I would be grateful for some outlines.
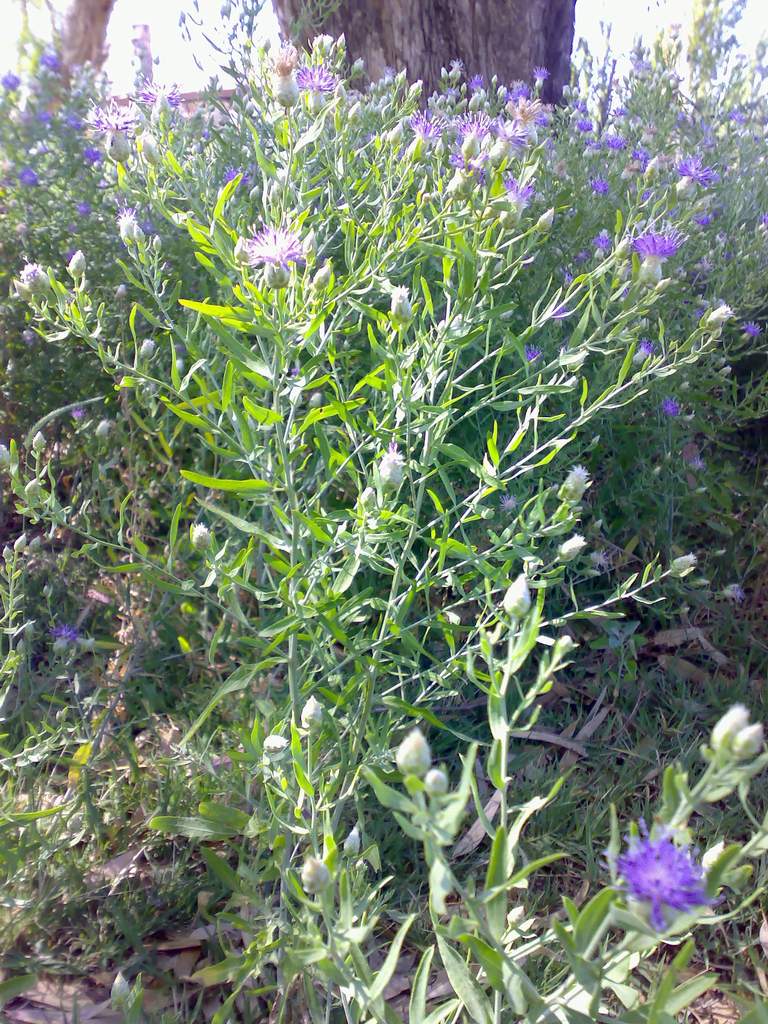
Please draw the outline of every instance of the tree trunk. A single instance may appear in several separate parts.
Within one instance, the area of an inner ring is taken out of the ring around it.
[[[102,67],[107,55],[106,40],[108,23],[116,0],[71,0],[63,18],[60,36],[61,54],[65,68],[70,70],[90,62],[97,68]]]
[[[550,101],[559,98],[563,87],[569,80],[576,0],[341,0],[321,26],[307,24],[306,0],[273,0],[283,34],[302,43],[319,30],[335,37],[344,32],[349,59],[364,58],[369,76],[375,80],[383,75],[385,67],[407,68],[410,80],[421,79],[428,93],[436,87],[442,67],[454,59],[462,59],[468,75],[483,74],[487,80],[495,74],[504,85],[516,79],[531,81],[533,66],[545,66],[551,75],[543,91],[543,99]]]

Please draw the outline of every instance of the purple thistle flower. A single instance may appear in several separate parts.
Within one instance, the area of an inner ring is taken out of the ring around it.
[[[230,166],[231,167],[226,168],[223,179],[224,184],[227,184],[235,179],[238,175],[242,175],[240,185],[247,186],[250,184],[250,177],[247,171],[243,170],[242,168]]]
[[[300,89],[316,94],[333,92],[337,84],[337,77],[322,65],[310,66],[304,65],[296,73],[296,81]]]
[[[747,115],[742,111],[732,111],[729,116],[731,121],[735,123],[740,125],[744,125],[747,121]]]
[[[456,58],[451,61],[449,65],[449,73],[460,75],[465,72],[465,67],[464,62],[460,59]]]
[[[468,87],[472,92],[483,89],[485,85],[483,74],[477,74],[468,80]]]
[[[289,229],[281,228],[265,227],[250,239],[247,244],[250,265],[267,264],[280,266],[286,269],[290,263],[303,264],[306,260],[299,236]]]
[[[542,349],[533,345],[525,345],[524,352],[525,358],[529,363],[533,363],[541,357],[542,353]]]
[[[612,109],[611,114],[614,118],[620,118],[625,116],[628,112],[626,107],[619,105]]]
[[[178,86],[175,84],[168,86],[159,84],[149,80],[145,80],[142,84],[138,97],[141,101],[149,105],[162,104],[166,104],[173,109],[177,109],[181,102],[181,97]]]
[[[755,339],[761,335],[761,327],[755,322],[750,322],[743,323],[742,330],[744,335]]]
[[[589,181],[592,190],[595,194],[602,195],[608,194],[609,190],[609,184],[607,180],[601,177],[595,177]]]
[[[25,167],[19,172],[18,179],[22,185],[33,187],[39,185],[39,178],[35,171],[29,167]]]
[[[509,92],[509,100],[514,103],[521,99],[529,99],[531,92],[530,86],[526,83],[521,81],[516,81],[511,84]]]
[[[760,220],[760,226],[768,229],[768,213],[761,215]]]
[[[648,231],[637,236],[632,243],[634,249],[640,256],[661,262],[675,255],[684,241],[684,237],[679,231],[672,229],[663,233]]]
[[[699,214],[701,215],[696,215],[693,219],[696,224],[701,227],[708,227],[713,221],[715,217],[711,214]]]
[[[522,184],[515,179],[511,174],[504,178],[504,187],[511,202],[522,211],[529,203],[535,192],[533,184]]]
[[[612,240],[610,235],[607,230],[603,229],[598,235],[593,238],[592,243],[595,249],[604,250],[612,248]]]
[[[22,80],[17,75],[12,72],[7,72],[0,80],[0,85],[8,92],[13,92],[19,89]]]
[[[509,494],[501,496],[500,500],[500,507],[503,512],[511,512],[515,510],[518,504],[518,500],[514,495]]]
[[[84,123],[80,117],[77,114],[71,113],[65,117],[65,122],[68,127],[73,130],[79,130],[83,127]]]
[[[633,160],[639,164],[641,171],[645,171],[650,160],[650,153],[643,147],[636,147],[631,154]]]
[[[569,270],[567,269],[563,271],[563,280],[567,285],[573,282],[574,278],[574,274]]]
[[[418,137],[426,141],[431,141],[439,139],[447,126],[447,120],[441,115],[434,116],[430,111],[419,111],[411,116],[409,122],[411,128]]]
[[[57,641],[61,641],[65,644],[70,645],[76,644],[80,636],[80,631],[76,626],[69,624],[59,624],[51,628],[50,635]]]
[[[623,137],[617,134],[608,134],[603,137],[603,142],[607,148],[613,151],[621,151],[627,148],[627,142]]]
[[[538,82],[543,82],[550,77],[550,72],[546,67],[542,66],[534,66],[533,71],[534,79]]]
[[[593,131],[594,127],[592,120],[588,118],[582,118],[576,121],[576,126],[579,131],[583,133],[590,133]]]
[[[489,116],[482,112],[476,112],[463,115],[455,119],[454,126],[459,142],[463,142],[466,137],[472,134],[481,140],[488,136],[491,132],[493,124]]]
[[[687,463],[694,470],[700,471],[706,468],[706,464],[705,461],[700,454],[696,453],[685,459]]]
[[[674,418],[679,416],[681,409],[680,405],[674,398],[668,397],[661,402],[661,410],[664,415],[670,418]]]
[[[81,406],[77,406],[72,410],[71,415],[74,420],[79,421],[85,418],[86,413],[85,409]]]
[[[492,129],[497,138],[506,143],[513,148],[522,150],[527,146],[529,139],[528,131],[521,125],[517,122],[509,122],[502,118],[497,118],[493,125]]]
[[[707,186],[718,180],[718,176],[713,169],[704,165],[698,155],[685,158],[678,163],[676,167],[676,171],[681,178],[687,178],[703,186]]]
[[[37,119],[40,123],[45,124],[50,124],[53,118],[52,112],[46,110],[38,111]]]
[[[580,263],[584,263],[590,260],[590,253],[586,250],[580,250],[575,257],[576,262]]]
[[[53,50],[46,50],[40,57],[40,64],[47,69],[53,71],[58,71],[61,65],[58,55]]]
[[[135,116],[126,108],[122,108],[113,100],[103,107],[93,106],[87,118],[88,125],[94,132],[105,135],[121,133],[129,136],[133,134],[135,125]]]
[[[688,850],[676,846],[667,834],[657,839],[631,837],[628,843],[628,850],[617,859],[617,868],[624,880],[627,892],[632,899],[651,906],[650,923],[659,931],[664,931],[667,925],[664,914],[665,907],[673,911],[684,912],[711,904],[704,887],[704,871],[693,859]]]
[[[82,217],[86,217],[90,215],[92,211],[92,208],[90,203],[86,201],[83,201],[77,204],[76,209],[77,213]]]
[[[638,348],[638,351],[646,357],[653,355],[655,350],[655,345],[650,339],[646,338],[640,340]]]

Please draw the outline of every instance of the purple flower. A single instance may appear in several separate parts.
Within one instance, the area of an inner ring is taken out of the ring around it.
[[[103,153],[97,148],[88,146],[83,149],[83,157],[90,164],[95,165],[102,161]]]
[[[290,263],[303,264],[306,260],[299,236],[289,229],[265,227],[252,238],[247,244],[250,265],[265,264],[280,266],[286,269]]]
[[[602,140],[607,148],[614,151],[621,151],[625,149],[627,145],[626,140],[621,136],[617,134],[609,134],[604,136]]]
[[[530,87],[527,83],[520,81],[516,81],[511,84],[509,92],[509,100],[514,103],[521,99],[529,99],[531,91]]]
[[[566,303],[559,303],[554,309],[550,315],[551,318],[557,320],[561,320],[566,318],[571,315],[574,311],[568,309]]]
[[[696,224],[701,227],[705,227],[710,225],[714,221],[714,216],[711,214],[702,214],[696,215],[693,219]]]
[[[574,278],[574,274],[569,270],[563,270],[563,280],[567,285],[573,282]]]
[[[679,416],[681,409],[679,403],[674,398],[668,397],[661,402],[661,410],[664,415],[670,418],[674,418]]]
[[[317,66],[305,66],[298,69],[296,76],[296,81],[300,89],[316,94],[333,92],[337,84],[337,78],[328,69],[321,65]]]
[[[450,164],[467,175],[477,174],[477,181],[481,184],[485,182],[485,173],[483,166],[489,157],[488,153],[482,152],[476,157],[468,159],[464,155],[461,150],[457,150],[450,155],[449,160]]]
[[[138,98],[143,102],[150,105],[166,105],[173,109],[178,108],[181,102],[181,98],[177,84],[173,84],[169,86],[162,85],[145,79],[138,94]]]
[[[533,345],[525,345],[524,351],[525,359],[530,363],[532,363],[539,359],[542,354],[542,349]]]
[[[79,421],[85,418],[86,414],[85,409],[81,406],[77,406],[72,410],[71,415],[74,420]]]
[[[514,511],[518,504],[518,500],[514,495],[509,494],[501,496],[500,500],[500,506],[502,511],[506,512],[510,512]]]
[[[613,117],[618,118],[624,117],[628,112],[626,107],[619,105],[612,109],[611,113]]]
[[[636,252],[643,258],[649,258],[660,262],[674,256],[684,241],[682,234],[676,230],[672,229],[663,233],[648,231],[641,234],[634,239],[632,245]]]
[[[520,210],[524,209],[529,203],[535,192],[533,184],[522,184],[515,179],[511,174],[504,178],[504,187],[511,202]]]
[[[576,126],[579,131],[583,133],[589,133],[593,131],[594,127],[592,120],[588,118],[582,118],[576,121]]]
[[[53,118],[52,112],[46,110],[38,111],[37,118],[40,123],[46,124],[50,124]]]
[[[523,149],[527,146],[529,137],[528,132],[522,125],[517,122],[511,122],[507,121],[502,118],[498,118],[493,124],[493,131],[496,137],[516,149]]]
[[[84,123],[78,115],[72,113],[66,116],[65,121],[66,125],[73,130],[79,130],[83,127]]]
[[[540,66],[534,66],[533,71],[534,79],[538,82],[543,82],[550,77],[550,72],[546,67]]]
[[[61,641],[67,645],[71,645],[76,644],[80,636],[80,631],[76,626],[68,624],[59,624],[51,628],[50,633],[55,641]]]
[[[86,217],[90,215],[92,211],[92,208],[90,203],[86,201],[83,201],[77,204],[76,209],[77,213],[82,217]]]
[[[654,343],[648,337],[640,340],[638,348],[638,351],[646,357],[653,355],[655,348]]]
[[[752,338],[758,338],[761,334],[761,327],[755,322],[747,322],[743,324],[742,329],[743,334]]]
[[[657,839],[631,837],[628,843],[628,850],[617,859],[617,868],[624,880],[627,892],[632,899],[651,906],[650,923],[659,931],[664,931],[667,925],[664,913],[665,909],[682,912],[709,905],[710,901],[705,890],[703,869],[695,862],[687,849],[677,847],[667,834]]]
[[[603,229],[598,235],[593,238],[592,244],[595,249],[602,250],[607,250],[612,248],[612,240],[610,235],[607,230]]]
[[[473,92],[484,88],[484,78],[482,74],[477,74],[468,80],[468,85],[469,89]]]
[[[113,100],[106,105],[101,107],[94,106],[89,113],[87,120],[88,125],[94,132],[105,135],[121,133],[129,136],[133,134],[135,123],[135,116],[126,108],[122,108]]]
[[[713,169],[704,165],[698,155],[685,158],[678,163],[676,167],[676,171],[681,178],[687,178],[703,186],[710,185],[718,179],[718,176]]]
[[[225,171],[223,180],[224,184],[227,184],[235,179],[238,175],[242,175],[240,185],[248,186],[250,182],[250,177],[248,173],[241,168],[230,166]]]
[[[737,124],[741,125],[745,124],[747,120],[747,116],[744,112],[740,111],[732,111],[729,116],[730,116],[730,120]]]
[[[20,183],[26,186],[37,186],[39,183],[39,178],[35,171],[29,167],[24,167],[19,173],[18,178]]]
[[[447,126],[447,120],[441,115],[434,116],[430,111],[419,111],[410,117],[409,123],[411,128],[418,137],[426,141],[431,141],[439,139]]]
[[[609,192],[609,184],[607,180],[601,177],[595,177],[590,180],[590,185],[594,194],[604,195]]]
[[[467,136],[472,134],[481,140],[488,136],[491,132],[493,124],[489,116],[482,112],[464,114],[457,118],[454,122],[457,138],[462,143]]]
[[[650,153],[643,147],[637,147],[631,152],[632,159],[638,163],[642,171],[645,171],[650,160]]]
[[[15,74],[11,72],[7,72],[0,80],[0,85],[8,92],[13,92],[19,89],[22,80]]]
[[[51,71],[57,71],[60,67],[60,61],[56,53],[51,50],[45,50],[40,57],[40,64],[47,69]]]

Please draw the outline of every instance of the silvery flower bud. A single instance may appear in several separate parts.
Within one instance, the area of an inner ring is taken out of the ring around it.
[[[461,151],[462,155],[466,161],[470,161],[479,155],[481,147],[481,140],[476,132],[469,132],[466,136],[462,144]]]
[[[14,552],[19,553],[23,552],[27,547],[28,543],[26,533],[23,533],[18,536],[14,542],[13,547]]]
[[[82,250],[77,250],[70,259],[67,269],[69,274],[73,280],[78,281],[84,274],[86,270],[86,260]]]
[[[719,327],[734,316],[733,311],[727,304],[722,304],[715,309],[711,311],[706,318],[705,325],[709,327]]]
[[[382,458],[379,465],[379,477],[384,488],[396,490],[401,484],[404,477],[405,465],[403,457],[398,450],[397,446],[394,442],[389,445],[388,450]]]
[[[749,712],[744,705],[736,704],[727,711],[717,722],[712,731],[710,743],[714,751],[729,750],[736,735],[749,726]]]
[[[0,469],[6,468],[10,466],[11,458],[9,448],[3,444],[0,444]]]
[[[130,155],[131,151],[131,143],[127,134],[121,131],[117,131],[109,134],[107,138],[106,149],[108,156],[116,162],[124,163]]]
[[[131,988],[129,983],[123,974],[119,971],[116,976],[111,987],[110,1000],[112,1008],[116,1010],[122,1010],[127,1007],[129,998],[131,994]]]
[[[29,543],[28,548],[29,551],[32,552],[36,551],[42,547],[42,541],[40,535],[35,535]]]
[[[540,216],[535,226],[537,230],[543,233],[546,233],[550,231],[552,227],[554,219],[554,208],[551,208]]]
[[[37,452],[42,451],[45,447],[46,442],[44,434],[40,431],[37,431],[32,440],[32,445],[33,451]]]
[[[576,465],[569,471],[563,484],[560,489],[560,497],[571,502],[579,502],[583,496],[586,489],[589,483],[589,474],[585,467],[580,465]]]
[[[148,360],[152,358],[156,350],[156,344],[153,339],[147,338],[142,341],[139,353],[140,359]]]
[[[275,289],[281,289],[286,287],[290,280],[290,271],[287,266],[269,263],[264,267],[264,278],[266,286]]]
[[[323,392],[318,390],[312,393],[308,402],[308,406],[312,409],[316,409],[322,407],[324,400]]]
[[[247,265],[249,261],[248,243],[245,239],[239,238],[235,246],[233,255],[235,262],[243,265]]]
[[[695,189],[696,185],[695,181],[689,176],[683,176],[678,182],[676,186],[676,194],[682,198],[689,196]]]
[[[142,155],[146,162],[153,166],[157,166],[161,161],[161,156],[156,138],[149,132],[143,132],[138,138],[138,144]]]
[[[287,739],[277,734],[270,734],[265,738],[263,746],[264,753],[271,758],[276,758],[283,754],[289,745]]]
[[[328,868],[322,861],[310,855],[304,862],[301,873],[301,880],[305,893],[312,895],[317,894],[327,889],[331,882],[331,876]]]
[[[579,555],[586,546],[587,543],[584,537],[578,534],[575,534],[560,545],[558,552],[559,559],[565,562],[570,561]]]
[[[674,577],[681,577],[687,574],[696,567],[697,561],[697,555],[690,553],[673,559],[670,565],[670,574]]]
[[[5,545],[2,552],[4,560],[7,562],[13,559],[13,551],[11,547],[7,545]]]
[[[733,739],[732,744],[732,750],[737,759],[743,760],[754,756],[760,752],[764,744],[764,730],[762,724],[756,723],[747,726],[739,731]]]
[[[95,429],[95,433],[96,437],[102,440],[106,439],[109,435],[113,426],[112,421],[105,419],[100,420]]]
[[[317,291],[324,291],[328,286],[330,282],[332,271],[332,266],[329,260],[318,269],[313,278],[312,283],[313,289]]]
[[[431,753],[429,745],[419,728],[415,728],[405,737],[399,746],[396,755],[397,766],[403,775],[415,775],[422,778],[429,770],[431,765]]]
[[[359,854],[361,846],[361,836],[359,828],[356,824],[346,838],[343,844],[343,851],[346,856],[351,857],[355,857]]]
[[[41,496],[42,490],[40,482],[36,479],[32,479],[25,485],[24,492],[25,496],[30,502],[34,502]]]
[[[295,75],[292,72],[284,75],[275,74],[273,78],[273,90],[275,98],[281,106],[288,109],[294,106],[298,101],[300,95],[298,86]]]
[[[449,781],[447,775],[441,768],[431,768],[427,773],[424,779],[425,789],[430,796],[440,796],[448,793]]]
[[[314,696],[310,696],[304,706],[301,716],[301,724],[303,728],[309,731],[313,731],[322,725],[323,715],[323,709],[321,704]]]
[[[413,317],[413,312],[410,300],[408,287],[396,287],[393,291],[391,301],[391,305],[390,309],[392,318],[395,323],[401,326],[407,325]]]
[[[526,574],[520,574],[513,582],[506,591],[503,601],[503,608],[509,615],[515,618],[519,618],[527,614],[531,606],[531,597]]]
[[[706,851],[701,858],[701,865],[705,871],[709,871],[721,855],[725,848],[725,844],[722,839]]]
[[[119,216],[118,221],[119,233],[122,241],[127,245],[131,245],[143,241],[145,237],[144,232],[137,222],[134,210],[126,209]]]
[[[358,58],[353,62],[351,69],[351,76],[355,76],[359,75],[363,73],[365,68],[365,62],[363,58]]]
[[[195,551],[206,551],[211,544],[211,534],[209,529],[202,523],[197,523],[192,525],[190,532],[190,542]]]
[[[115,297],[118,301],[122,301],[126,298],[128,294],[128,289],[126,284],[120,284],[115,290]]]

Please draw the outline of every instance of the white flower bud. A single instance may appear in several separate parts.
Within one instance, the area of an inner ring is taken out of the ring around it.
[[[351,857],[355,857],[359,854],[361,846],[361,836],[359,828],[356,824],[346,838],[343,844],[343,851],[346,856]]]
[[[34,502],[41,496],[42,490],[40,482],[36,479],[32,479],[25,485],[24,492],[25,496],[30,502]]]
[[[705,321],[706,326],[715,328],[720,326],[734,316],[733,311],[727,304],[722,304],[714,310],[710,311]]]
[[[144,132],[139,136],[137,141],[142,155],[146,162],[154,166],[158,165],[161,160],[161,156],[156,138],[149,132]]]
[[[46,442],[45,437],[41,431],[37,431],[32,440],[32,446],[33,450],[37,452],[42,451],[45,447]]]
[[[0,469],[6,468],[10,466],[11,458],[9,448],[3,444],[0,444]]]
[[[398,450],[396,443],[391,443],[388,450],[382,458],[379,464],[379,477],[384,488],[396,490],[401,484],[404,477],[405,465],[403,457]]]
[[[77,250],[70,259],[67,269],[69,274],[73,280],[78,281],[84,274],[86,270],[86,260],[82,250]]]
[[[16,553],[20,553],[24,551],[27,547],[28,543],[26,533],[22,533],[15,540],[13,545],[13,549]]]
[[[589,474],[585,467],[576,464],[569,472],[560,490],[560,496],[565,499],[572,502],[576,502],[580,501],[589,483]]]
[[[712,731],[710,743],[713,749],[717,751],[730,748],[734,738],[741,731],[749,726],[749,712],[744,705],[736,704],[719,719]]]
[[[421,777],[425,775],[431,766],[431,752],[428,744],[420,729],[414,728],[399,745],[396,755],[396,764],[403,775],[415,775]]]
[[[126,245],[131,245],[143,241],[145,237],[144,232],[137,222],[134,210],[126,209],[118,216],[118,226],[121,239]]]
[[[330,282],[332,271],[332,266],[329,260],[318,269],[313,278],[312,283],[313,289],[317,291],[324,291],[328,286]]]
[[[391,301],[391,315],[394,322],[400,326],[405,326],[410,322],[413,316],[413,312],[410,300],[408,287],[396,287],[393,291]]]
[[[506,592],[503,601],[503,608],[509,615],[515,618],[519,618],[527,614],[531,606],[531,597],[526,574],[520,574],[509,587]]]
[[[201,552],[207,550],[211,542],[211,533],[207,526],[201,523],[194,523],[190,530],[190,542],[194,550]]]
[[[235,262],[243,265],[247,265],[249,261],[248,243],[245,239],[239,238],[235,246],[233,255]]]
[[[424,779],[425,789],[430,796],[440,796],[448,793],[449,781],[447,775],[441,768],[432,768],[427,773]]]
[[[323,718],[323,709],[321,704],[314,696],[310,696],[304,706],[301,716],[301,724],[303,728],[309,731],[313,731],[321,726]]]
[[[757,723],[749,725],[739,731],[733,739],[732,744],[732,750],[737,759],[743,760],[754,756],[760,752],[764,743],[764,732],[762,724]]]
[[[709,871],[720,856],[725,848],[725,844],[722,839],[706,851],[702,857],[701,864],[705,871]]]
[[[271,758],[276,758],[283,754],[289,745],[287,739],[277,734],[270,734],[265,738],[263,746],[264,753]]]
[[[142,341],[139,353],[140,358],[146,360],[151,359],[156,350],[156,344],[153,339],[147,338]]]
[[[121,131],[117,131],[109,134],[107,138],[106,149],[108,156],[116,162],[124,163],[130,155],[131,151],[131,143],[127,134]]]
[[[298,101],[300,93],[298,85],[294,74],[293,72],[284,75],[275,74],[273,78],[273,91],[275,98],[280,105],[287,109],[293,107]]]
[[[97,425],[95,429],[96,437],[102,440],[106,439],[109,435],[112,429],[113,425],[111,421],[107,419],[102,419]]]
[[[268,263],[264,269],[264,280],[267,287],[275,289],[281,289],[286,287],[290,280],[290,271],[286,265]]]
[[[123,974],[119,971],[116,976],[111,987],[110,998],[112,1008],[116,1010],[122,1010],[126,1008],[131,994],[131,988],[129,983]]]
[[[697,561],[697,555],[690,553],[673,559],[670,565],[670,574],[674,577],[680,578],[687,574],[696,567]]]
[[[13,551],[11,547],[7,545],[5,545],[2,552],[4,560],[7,562],[13,559]]]
[[[566,562],[570,561],[579,555],[586,546],[587,543],[584,537],[578,534],[573,535],[561,544],[558,550],[558,556],[560,560]]]
[[[663,260],[656,256],[651,255],[645,257],[641,264],[639,272],[639,279],[644,283],[656,285],[662,280],[662,266]]]
[[[331,879],[329,870],[325,864],[320,860],[310,855],[305,861],[301,873],[301,879],[302,885],[306,893],[312,895],[320,893],[330,885]]]
[[[537,230],[543,233],[546,233],[550,231],[552,227],[554,219],[554,208],[550,208],[539,218],[535,226]]]
[[[353,62],[351,69],[351,76],[356,76],[362,74],[365,68],[365,62],[363,58],[358,58]]]

